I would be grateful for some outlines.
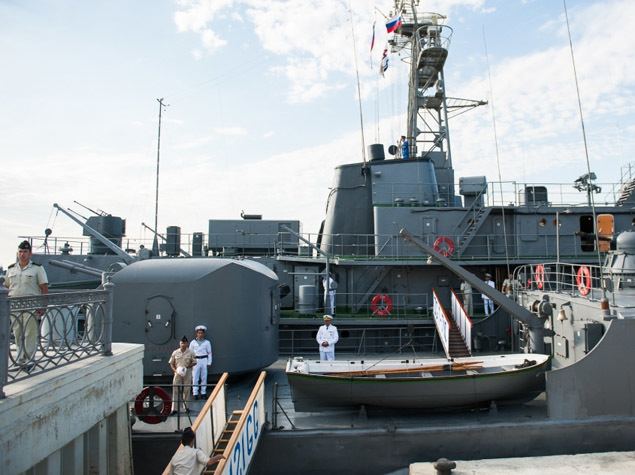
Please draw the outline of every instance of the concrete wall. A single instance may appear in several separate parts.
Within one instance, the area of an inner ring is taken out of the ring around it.
[[[131,473],[131,458],[127,404],[142,388],[142,367],[143,345],[114,343],[112,357],[96,356],[80,361],[5,386],[6,399],[0,400],[0,472],[4,474],[33,473],[69,473],[122,474]]]

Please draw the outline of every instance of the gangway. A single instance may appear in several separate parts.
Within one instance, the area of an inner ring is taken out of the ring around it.
[[[211,456],[222,454],[226,458],[215,464],[207,467],[202,473],[206,474],[225,475],[241,473],[246,473],[257,446],[265,421],[264,383],[266,374],[263,370],[260,375],[243,409],[234,411],[227,418],[225,383],[229,374],[224,373],[215,387],[211,395],[193,424],[192,429],[196,435],[195,446]],[[171,474],[169,465],[163,470],[163,475]],[[178,451],[183,446],[179,445]]]

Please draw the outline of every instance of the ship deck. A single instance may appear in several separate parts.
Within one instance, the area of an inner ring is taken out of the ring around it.
[[[635,418],[607,417],[576,420],[553,420],[548,417],[546,396],[544,392],[534,400],[520,404],[447,411],[391,410],[370,407],[364,408],[296,412],[285,372],[287,358],[281,358],[267,369],[266,404],[268,429],[263,435],[252,463],[250,474],[297,473],[322,474],[325,466],[324,454],[328,454],[330,473],[365,474],[385,474],[404,469],[411,463],[433,461],[443,457],[452,459],[473,460],[508,457],[524,457],[635,450]],[[167,448],[176,446],[177,418],[172,416],[162,427],[150,426],[137,422],[134,426],[137,442],[146,439],[143,451],[148,451],[148,443],[157,448],[161,439]],[[256,375],[248,374],[230,379],[227,388],[228,412],[240,408],[254,384]],[[194,419],[203,402],[192,401],[190,418]],[[181,428],[189,425],[185,414],[181,419]],[[349,356],[338,352],[337,359],[343,359]],[[277,403],[273,401],[273,392],[277,392]]]

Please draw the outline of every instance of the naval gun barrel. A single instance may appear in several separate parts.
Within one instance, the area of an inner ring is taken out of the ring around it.
[[[536,315],[518,304],[496,289],[486,284],[478,277],[465,269],[448,258],[437,253],[433,247],[414,237],[405,229],[401,229],[400,234],[403,238],[411,242],[447,269],[463,279],[470,284],[473,288],[486,295],[494,301],[510,314],[524,323],[528,325],[531,335],[531,345],[530,352],[539,353],[544,353],[544,322]]]
[[[48,262],[52,266],[63,268],[71,271],[75,271],[84,273],[93,276],[101,278],[103,273],[100,269],[95,268],[76,263],[71,262],[67,261],[60,261],[52,260]]]
[[[127,265],[133,262],[135,260],[122,249],[93,228],[82,222],[66,210],[61,207],[55,202],[53,206],[71,219],[78,224],[89,233],[98,240],[111,250],[117,255],[122,258]]]

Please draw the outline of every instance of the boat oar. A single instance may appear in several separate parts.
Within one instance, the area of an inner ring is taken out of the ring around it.
[[[370,376],[386,374],[405,374],[421,372],[450,371],[462,371],[482,368],[482,361],[477,361],[475,362],[468,362],[452,363],[440,365],[434,365],[410,367],[406,368],[384,369],[359,370],[355,371],[337,372],[331,372],[323,373],[324,375],[340,377]]]

